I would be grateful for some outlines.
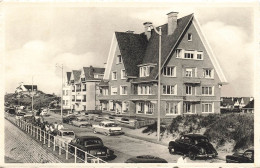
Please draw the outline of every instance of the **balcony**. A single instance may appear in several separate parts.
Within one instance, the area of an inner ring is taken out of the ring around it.
[[[183,79],[183,83],[186,84],[196,85],[200,85],[201,83],[201,79],[199,78],[188,77],[184,77]]]

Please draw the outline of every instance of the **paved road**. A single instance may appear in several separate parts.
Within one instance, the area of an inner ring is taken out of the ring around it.
[[[115,151],[115,155],[117,155],[117,158],[108,162],[115,163],[122,163],[129,158],[134,156],[143,155],[148,155],[146,154],[157,156],[163,158],[169,162],[170,163],[176,163],[178,158],[181,156],[179,155],[173,155],[169,154],[168,149],[166,146],[149,142],[142,140],[137,139],[122,135],[118,136],[107,136],[100,134],[94,134],[92,131],[91,127],[85,128],[81,128],[66,124],[64,124],[64,127],[73,130],[76,134],[77,135],[88,135],[92,136],[92,135],[100,137],[103,141],[105,145]],[[45,120],[49,122],[61,121],[61,117],[59,115],[53,114],[51,116],[47,117],[45,117]],[[215,162],[213,163],[220,162],[225,162],[217,159],[211,159],[209,160],[196,160],[194,161],[188,160],[188,162],[196,162],[204,163]]]

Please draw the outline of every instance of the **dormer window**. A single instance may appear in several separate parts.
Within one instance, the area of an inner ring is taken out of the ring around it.
[[[140,77],[145,77],[149,76],[151,71],[152,71],[153,67],[149,66],[142,66],[141,68],[140,66],[140,69],[139,73]]]
[[[119,55],[117,57],[117,64],[123,63],[122,62],[122,57],[123,56]]]
[[[192,41],[192,34],[190,33],[188,33],[188,41]]]

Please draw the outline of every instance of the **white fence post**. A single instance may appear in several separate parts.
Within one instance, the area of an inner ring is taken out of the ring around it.
[[[68,158],[68,149],[69,143],[67,143],[66,148],[66,161]]]
[[[85,152],[85,163],[87,163],[87,152]]]
[[[40,127],[40,141],[42,141],[42,131]]]
[[[32,129],[33,125],[31,125],[31,135],[33,135],[33,133]]]
[[[50,133],[48,133],[48,147],[50,147]]]
[[[77,147],[75,147],[75,154],[74,152],[75,159],[74,157],[75,161],[73,162],[77,163]]]
[[[61,155],[61,142],[59,138],[57,142],[58,143],[59,151],[59,155]]]
[[[46,144],[46,133],[47,132],[43,131],[44,135],[44,143],[42,144]]]
[[[55,151],[55,137],[54,135],[53,147],[53,151]]]
[[[38,127],[36,127],[36,138],[38,141]]]

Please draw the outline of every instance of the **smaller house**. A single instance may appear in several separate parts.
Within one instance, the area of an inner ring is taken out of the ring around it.
[[[16,88],[15,93],[20,93],[28,95],[32,93],[35,94],[37,91],[37,85],[25,85],[22,83]]]
[[[254,113],[254,100],[250,101],[247,105],[242,108],[242,112],[245,113]]]

